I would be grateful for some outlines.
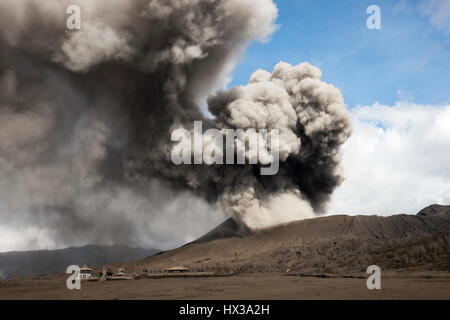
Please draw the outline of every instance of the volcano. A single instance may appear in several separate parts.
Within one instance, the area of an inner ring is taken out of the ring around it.
[[[249,229],[246,225],[239,221],[233,218],[226,219],[226,221],[203,236],[192,242],[193,243],[202,243],[209,242],[214,240],[230,238],[236,237],[240,238],[248,236],[253,232]]]
[[[175,264],[182,264],[193,270],[209,271],[214,270],[241,272],[283,272],[287,271],[342,274],[362,272],[370,265],[375,264],[386,270],[437,270],[448,271],[450,267],[450,206],[433,205],[422,210],[416,215],[407,215],[403,214],[386,217],[376,216],[354,216],[338,215],[302,220],[259,231],[252,231],[234,219],[229,219],[219,226],[198,239],[182,247],[159,254],[142,261],[148,270],[163,269]]]

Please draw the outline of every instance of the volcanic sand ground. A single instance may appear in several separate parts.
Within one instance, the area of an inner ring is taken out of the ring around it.
[[[450,277],[427,278],[423,277],[410,277],[406,278],[390,277],[382,277],[381,290],[367,290],[365,278],[325,278],[290,276],[272,273],[270,274],[255,274],[208,278],[171,278],[119,281],[89,282],[83,282],[81,290],[67,290],[65,283],[65,278],[42,280],[21,280],[5,281],[0,284],[0,299],[198,299],[202,300],[215,299],[348,299],[450,299]]]

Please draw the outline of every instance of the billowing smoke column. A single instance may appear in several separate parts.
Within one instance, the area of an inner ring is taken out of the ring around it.
[[[256,70],[247,86],[219,92],[208,100],[210,112],[214,115],[217,124],[226,127],[249,129],[278,129],[280,133],[280,172],[274,176],[260,176],[250,168],[226,173],[224,188],[218,194],[226,209],[231,210],[250,226],[258,228],[312,216],[313,212],[323,212],[331,194],[343,179],[339,165],[340,158],[339,149],[351,134],[351,116],[347,110],[339,90],[333,86],[320,81],[321,71],[307,63],[294,66],[282,62],[275,66],[272,74],[262,70]]]
[[[0,222],[4,224],[17,222],[45,229],[49,237],[61,243],[68,243],[81,237],[89,241],[141,241],[145,234],[145,219],[160,225],[161,232],[175,227],[170,222],[165,230],[160,216],[171,208],[189,210],[185,203],[173,207],[177,195],[188,197],[191,204],[201,199],[241,219],[251,227],[259,228],[308,216],[323,210],[332,191],[343,180],[339,168],[339,147],[351,135],[351,121],[339,90],[320,81],[321,71],[306,63],[294,67],[284,63],[277,64],[272,74],[261,70],[254,73],[249,85],[211,94],[226,84],[230,73],[250,41],[263,39],[273,32],[277,9],[271,0],[47,0],[0,1]],[[170,160],[171,149],[170,132],[177,127],[191,128],[195,120],[203,121],[205,128],[280,129],[280,172],[275,176],[259,176],[258,165],[212,166],[175,166]],[[72,4],[81,6],[82,30],[66,30],[66,8]],[[208,109],[214,118],[206,117],[200,106],[208,95]]]

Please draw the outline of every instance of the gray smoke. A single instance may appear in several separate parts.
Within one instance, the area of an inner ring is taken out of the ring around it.
[[[230,173],[227,169],[225,184],[219,193],[219,197],[227,210],[239,216],[252,228],[262,228],[275,224],[310,217],[315,213],[323,212],[333,191],[344,179],[339,165],[340,159],[339,149],[351,134],[351,116],[347,110],[340,91],[333,86],[320,81],[321,71],[307,63],[294,66],[282,62],[274,67],[272,74],[263,70],[256,70],[247,86],[234,88],[228,91],[221,91],[209,98],[209,109],[219,126],[237,128],[278,129],[280,133],[280,172],[275,176],[258,176],[250,167],[245,175],[240,170]]]
[[[273,73],[256,71],[249,85],[210,94],[227,83],[228,77],[247,45],[254,40],[263,40],[274,31],[277,9],[271,0],[42,0],[0,1],[0,221],[4,225],[31,225],[42,229],[61,246],[75,241],[128,243],[165,242],[175,233],[182,233],[190,224],[194,230],[216,222],[208,217],[213,209],[239,217],[251,227],[258,228],[299,218],[323,211],[331,193],[342,180],[339,164],[339,147],[351,134],[351,121],[339,90],[320,81],[320,70],[306,63],[293,67],[284,63],[277,64]],[[280,173],[272,177],[259,176],[259,165],[223,166],[174,166],[170,159],[170,132],[177,127],[191,128],[194,120],[203,120],[205,128],[280,129]],[[72,4],[81,6],[82,28],[76,32],[66,30],[66,8]],[[206,117],[200,107],[208,95],[208,110],[214,118]]]

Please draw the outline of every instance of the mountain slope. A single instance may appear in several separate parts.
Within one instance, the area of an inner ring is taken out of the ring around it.
[[[418,215],[423,216],[450,216],[450,206],[448,206],[435,204],[422,209],[418,214]]]
[[[182,264],[194,270],[240,271],[248,272],[269,271],[284,271],[341,273],[362,272],[371,264],[376,264],[385,269],[425,268],[435,270],[450,271],[450,217],[411,215],[396,215],[388,217],[370,216],[346,216],[340,215],[303,220],[253,233],[243,237],[221,238],[212,238],[209,242],[197,241],[176,249],[146,259],[143,263],[148,270],[158,270],[174,265]]]
[[[94,267],[109,263],[121,261],[141,259],[148,257],[160,251],[153,249],[132,248],[125,246],[105,246],[89,245],[82,247],[74,247],[58,250],[21,251],[0,253],[0,278],[29,277],[44,274],[64,272],[69,265],[77,265],[81,266],[86,263],[89,267]]]

